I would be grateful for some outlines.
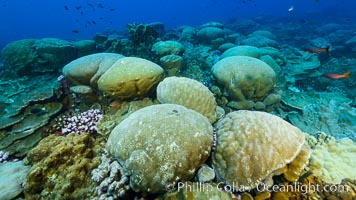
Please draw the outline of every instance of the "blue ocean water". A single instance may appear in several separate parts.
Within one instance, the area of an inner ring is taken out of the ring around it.
[[[256,17],[273,18],[277,17],[282,21],[294,22],[299,20],[303,20],[317,22],[335,22],[345,20],[350,20],[349,23],[354,23],[356,16],[354,10],[356,3],[354,0],[268,0],[225,0],[221,1],[215,0],[172,1],[156,0],[147,1],[143,0],[120,1],[114,0],[67,0],[57,1],[35,0],[0,0],[0,48],[12,41],[27,38],[57,37],[63,39],[85,39],[90,38],[96,33],[100,33],[107,29],[112,29],[119,30],[124,29],[126,24],[136,22],[140,23],[161,22],[165,24],[166,28],[175,28],[182,25],[196,26],[209,21],[214,21],[225,22],[232,19],[246,19]],[[78,33],[72,33],[73,29],[78,31]],[[294,9],[289,11],[292,6]]]

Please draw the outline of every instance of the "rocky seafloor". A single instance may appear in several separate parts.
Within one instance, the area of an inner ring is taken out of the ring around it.
[[[353,25],[345,23],[309,24],[281,24],[256,18],[252,20],[231,21],[224,24],[217,22],[208,22],[197,27],[183,26],[166,31],[163,24],[158,22],[149,24],[128,23],[126,33],[110,30],[86,40],[68,41],[56,38],[24,39],[10,43],[1,50],[0,83],[0,199],[356,199],[356,75],[356,37]],[[328,79],[322,76],[327,73],[344,73],[350,71],[350,78]],[[322,49],[330,46],[330,53],[311,53],[310,49]]]

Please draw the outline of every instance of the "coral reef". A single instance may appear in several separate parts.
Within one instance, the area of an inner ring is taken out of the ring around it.
[[[126,57],[121,59],[116,62],[99,78],[98,83],[98,87],[100,91],[104,92],[104,94],[109,96],[115,99],[130,99],[138,97],[146,96],[155,87],[158,82],[162,80],[164,70],[158,65],[148,60],[136,57]]]
[[[160,63],[161,65],[165,70],[168,76],[174,76],[178,75],[180,71],[184,66],[184,61],[182,57],[177,55],[167,55],[160,58]]]
[[[150,99],[149,98],[145,98],[141,100],[132,101],[128,102],[124,101],[120,103],[117,107],[112,107],[102,118],[96,125],[96,129],[98,133],[104,136],[108,136],[113,129],[123,120],[125,119],[131,114],[136,111],[140,109],[151,105],[158,104],[158,102],[154,102]]]
[[[302,130],[312,135],[317,135],[320,131],[325,133],[336,138],[342,138],[347,137],[355,141],[356,141],[356,124],[355,120],[356,114],[356,109],[348,104],[350,104],[351,100],[346,98],[342,98],[342,96],[338,96],[330,95],[330,101],[327,95],[323,95],[323,101],[318,98],[318,93],[313,93],[314,98],[303,94],[304,99],[302,100],[309,103],[301,107],[302,113],[298,113],[294,112],[288,114],[288,118],[292,124],[298,127]],[[308,97],[310,97],[308,101]]]
[[[101,164],[96,168],[91,171],[92,176],[92,180],[100,184],[96,188],[96,192],[99,200],[114,199],[124,199],[128,195],[127,191],[130,189],[129,184],[129,178],[125,175],[123,167],[116,161],[115,161],[109,157],[106,151],[101,155]]]
[[[200,113],[209,119],[211,123],[215,122],[217,117],[216,114],[216,104],[214,95],[210,92],[208,88],[201,83],[195,80],[183,77],[169,77],[163,80],[157,87],[157,99],[162,103],[178,104],[194,110]]]
[[[350,138],[344,138],[337,141],[334,137],[328,136],[324,133],[319,133],[316,138],[310,136],[307,141],[312,147],[312,152],[309,165],[308,170],[312,171],[314,175],[320,177],[324,181],[328,183],[339,184],[341,183],[342,179],[349,178],[352,180],[356,180],[355,164],[356,156],[356,142],[349,139]]]
[[[213,137],[213,129],[207,118],[197,112],[176,104],[160,104],[146,107],[133,113],[114,128],[110,135],[106,147],[109,153],[116,158],[123,167],[127,175],[130,176],[130,187],[137,192],[141,191],[145,193],[157,193],[164,192],[167,187],[173,186],[179,181],[187,181],[193,178],[195,172],[206,160],[210,153]]]
[[[271,176],[282,173],[280,170],[295,159],[300,152],[304,144],[304,134],[297,128],[280,118],[276,116],[267,113],[256,111],[236,111],[227,114],[214,125],[217,131],[217,143],[216,150],[212,156],[213,166],[216,171],[218,180],[222,181],[229,185],[239,183],[237,187],[246,190],[256,188],[258,183],[264,181],[268,183]]]
[[[6,115],[1,117],[5,118],[2,120],[4,133],[0,135],[0,149],[5,151],[14,156],[21,157],[27,154],[27,152],[35,146],[44,136],[44,127],[48,124],[52,117],[59,113],[62,108],[62,104],[55,102],[40,104],[34,104],[25,108],[22,112],[14,117],[6,118]],[[6,120],[9,119],[14,119],[15,117],[16,121]]]
[[[174,55],[181,55],[184,53],[185,49],[183,45],[178,42],[168,40],[170,41],[161,41],[154,43],[151,50],[157,54],[158,56],[162,57],[164,56],[173,54]]]
[[[70,80],[73,84],[78,85],[85,85],[93,87],[94,89],[98,87],[97,84],[98,79],[118,60],[124,57],[122,55],[114,53],[96,53],[98,54],[93,54],[79,58],[69,63],[63,67],[63,72],[64,76]]]
[[[213,169],[209,166],[205,164],[204,164],[198,169],[197,173],[196,178],[198,182],[205,183],[212,182],[215,178],[215,173],[214,169]]]
[[[284,67],[285,72],[287,76],[287,81],[291,83],[295,83],[293,82],[297,80],[302,80],[311,77],[316,77],[322,75],[317,70],[320,66],[320,62],[317,55],[313,54],[307,53],[298,49],[288,48],[285,53],[287,61],[286,65]]]
[[[218,47],[219,46],[225,42],[224,36],[225,37],[224,25],[220,23],[216,22],[209,22],[200,26],[196,33],[197,38],[203,43],[210,45],[214,48]]]
[[[8,152],[0,151],[0,163],[2,163],[8,161],[9,157],[9,153]]]
[[[142,24],[134,23],[132,24],[127,24],[126,27],[127,32],[129,33],[130,41],[132,41],[134,45],[136,45],[151,46],[155,41],[158,36],[158,32],[154,29],[154,27],[148,24]]]
[[[54,132],[57,130],[62,134],[76,133],[77,134],[89,133],[91,134],[96,133],[96,123],[101,119],[103,115],[99,109],[90,109],[90,110],[77,114],[70,113],[73,115],[67,114],[69,115],[62,115],[61,117],[55,118],[56,122],[53,126],[53,130]]]
[[[258,59],[246,56],[231,56],[221,60],[214,65],[212,69],[212,73],[218,84],[222,86],[226,92],[229,99],[233,101],[226,105],[235,109],[249,109],[255,106],[255,102],[264,100],[267,106],[278,103],[281,98],[278,94],[273,95],[269,94],[274,88],[276,74],[270,66]]]
[[[95,139],[88,134],[82,134],[80,135],[71,133],[66,136],[51,135],[43,139],[35,148],[30,151],[25,159],[25,164],[32,166],[27,176],[27,180],[24,187],[24,192],[27,199],[90,199],[90,197],[95,196],[95,184],[91,179],[90,172],[99,165],[100,159],[101,139]]]
[[[31,39],[19,40],[11,43],[6,46],[2,49],[1,55],[4,61],[4,65],[7,70],[19,75],[28,75],[37,73],[54,72],[58,71],[62,67],[67,63],[73,60],[78,57],[78,49],[74,45],[67,41],[54,38],[44,38],[39,40]]]
[[[26,177],[26,175],[29,171],[29,167],[24,165],[22,161],[18,161],[16,162],[12,162],[0,163],[0,199],[4,200],[11,199],[16,199],[17,196],[23,192],[23,185],[25,181]]]
[[[96,44],[94,40],[78,40],[80,41],[73,42],[73,45],[77,47],[79,51],[79,57],[85,56],[88,55],[95,53],[96,49]]]

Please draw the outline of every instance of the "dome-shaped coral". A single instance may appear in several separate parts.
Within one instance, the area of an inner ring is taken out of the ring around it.
[[[137,97],[141,97],[145,95],[163,78],[163,74],[164,70],[158,65],[148,60],[136,57],[127,57],[120,59],[116,62],[102,75],[98,81],[98,86],[99,90],[103,91],[107,95],[119,99],[128,99]]]
[[[201,83],[195,80],[183,77],[168,77],[163,80],[157,87],[157,99],[162,103],[169,103],[182,105],[186,107],[194,110],[200,113],[208,118],[211,123],[216,122],[216,105],[215,98],[208,88]]]
[[[213,155],[213,166],[217,173],[218,179],[230,185],[238,184],[238,187],[248,189],[255,188],[259,182],[266,180],[272,175],[274,171],[278,170],[284,167],[295,159],[301,150],[304,143],[304,134],[297,128],[280,118],[276,116],[267,113],[256,111],[247,111],[237,111],[229,113],[215,124],[217,131],[217,144],[215,153]]]
[[[73,61],[64,66],[63,71],[64,76],[70,80],[77,85],[83,85],[92,86],[97,89],[97,82],[103,73],[109,68],[119,59],[125,57],[120,54],[112,53],[98,53],[84,56]]]
[[[220,84],[226,89],[231,99],[236,100],[242,101],[249,100],[261,100],[273,89],[276,75],[272,68],[268,65],[262,61],[258,59],[246,56],[231,56],[224,59],[218,62],[213,66],[212,71],[213,75]]]
[[[180,105],[170,104],[160,104],[146,107],[135,112],[119,124],[110,134],[106,147],[110,154],[114,156],[123,165],[124,169],[130,177],[130,186],[135,191],[140,191],[152,193],[163,192],[167,187],[174,186],[177,181],[187,181],[191,179],[201,164],[205,162],[210,153],[213,138],[212,127],[207,118],[197,112]]]

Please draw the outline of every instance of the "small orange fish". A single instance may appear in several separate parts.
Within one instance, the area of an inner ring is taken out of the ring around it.
[[[117,107],[118,106],[123,102],[119,101],[114,101],[110,103],[109,106],[110,107]]]
[[[347,72],[343,74],[330,74],[332,73],[328,74],[323,74],[323,77],[330,79],[336,79],[345,78],[349,78],[350,71]]]
[[[330,57],[331,55],[330,50],[330,46],[325,47],[327,48],[320,48],[310,49],[304,50],[304,52],[309,53],[319,53],[317,54],[322,53],[327,53]]]

